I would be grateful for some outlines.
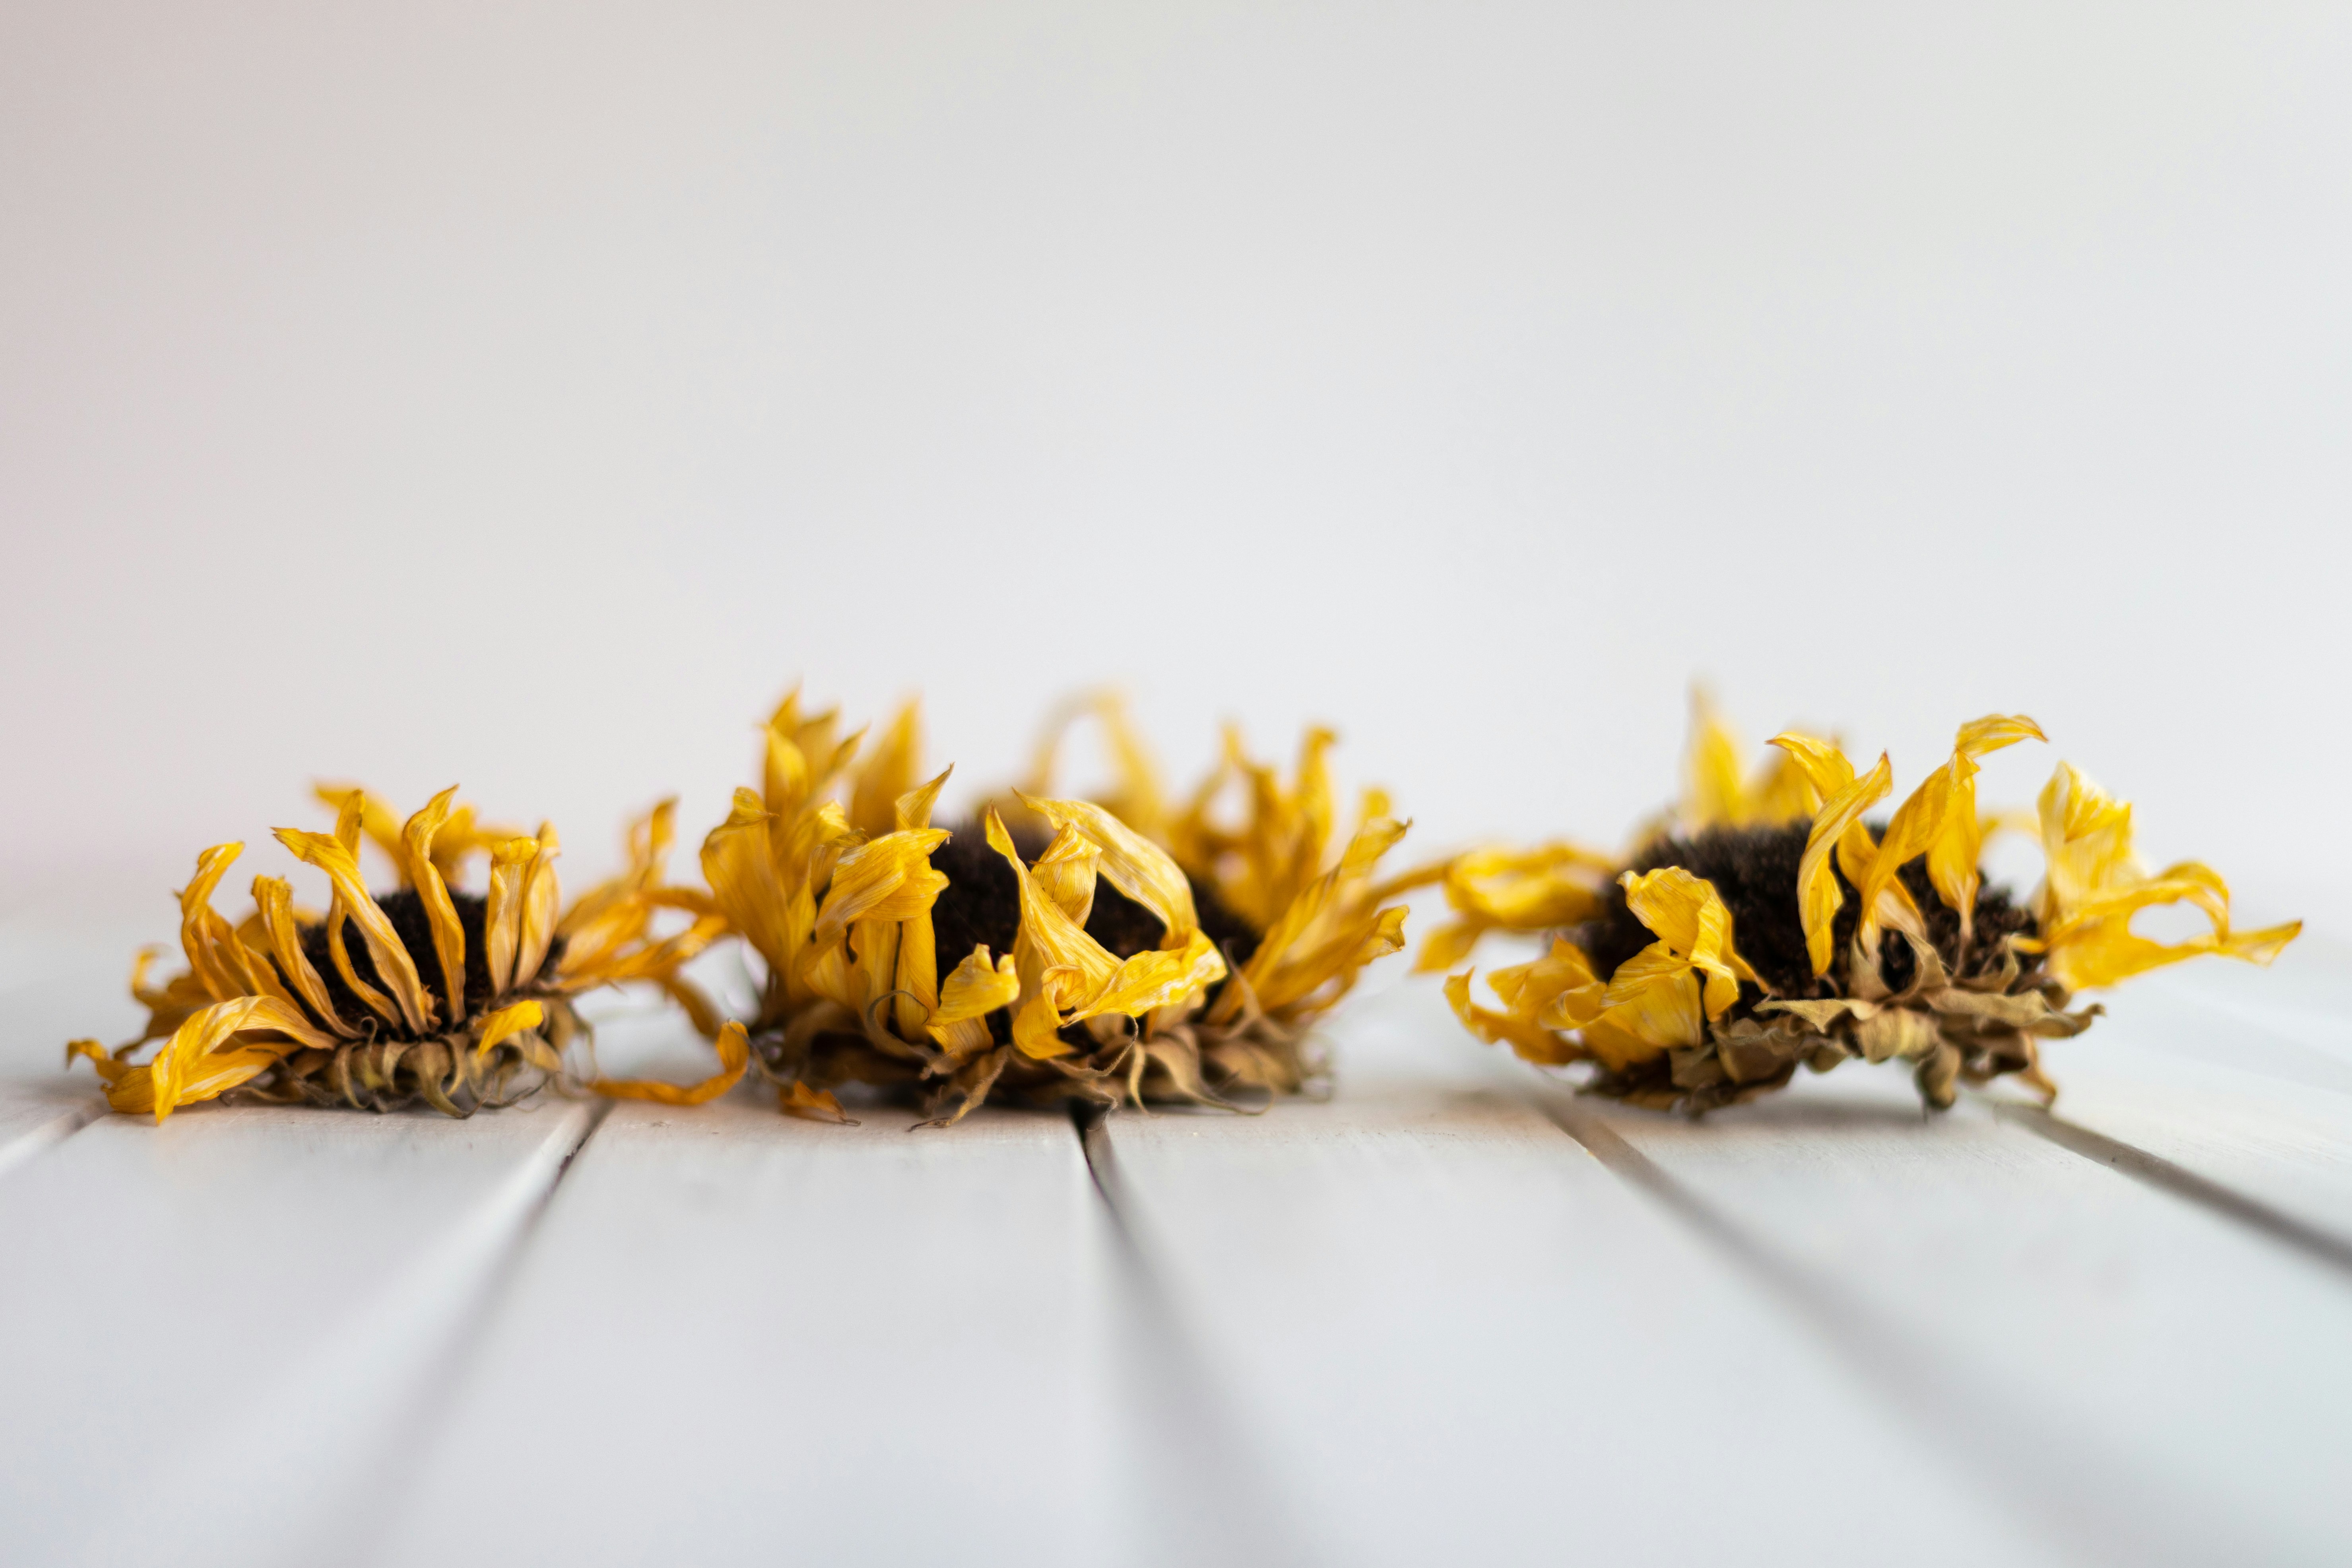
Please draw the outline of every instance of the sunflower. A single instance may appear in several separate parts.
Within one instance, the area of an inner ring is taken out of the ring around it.
[[[950,769],[921,782],[919,712],[910,703],[860,762],[864,733],[842,739],[835,713],[804,716],[795,693],[768,722],[763,788],[738,790],[730,817],[707,837],[700,858],[713,904],[761,963],[757,1006],[740,1027],[787,1110],[840,1116],[835,1089],[853,1081],[918,1099],[938,1123],[953,1122],[993,1095],[1029,1104],[1171,1100],[1226,1105],[1234,1089],[1297,1092],[1324,1070],[1307,1026],[1349,990],[1364,964],[1402,947],[1403,907],[1384,907],[1371,873],[1405,829],[1378,791],[1366,794],[1360,825],[1335,856],[1328,731],[1311,731],[1291,783],[1249,760],[1229,733],[1223,764],[1181,809],[1171,812],[1151,763],[1116,702],[1093,699],[1051,725],[1026,784],[953,829],[931,824]],[[1049,785],[1060,733],[1083,710],[1103,719],[1120,785],[1100,801],[1055,796]],[[698,1086],[604,1085],[606,1090],[668,1100],[709,1097],[731,1084],[719,1008],[682,976],[665,984],[722,1051],[722,1072]],[[1217,818],[1220,795],[1238,784],[1246,796],[1238,822]]]
[[[558,837],[548,825],[532,837],[479,825],[446,789],[404,824],[363,790],[321,785],[320,795],[339,810],[332,833],[277,829],[276,839],[329,879],[331,900],[324,915],[299,910],[285,879],[254,879],[255,912],[235,928],[211,907],[212,894],[244,847],[233,842],[205,849],[180,899],[185,971],[157,985],[148,979],[160,950],[140,953],[130,988],[150,1015],[142,1034],[110,1052],[92,1039],[71,1042],[67,1056],[90,1058],[114,1110],[166,1119],[174,1110],[235,1090],[266,1100],[392,1110],[421,1100],[453,1117],[523,1099],[560,1072],[563,1049],[583,1028],[572,998],[593,986],[666,978],[724,927],[699,894],[662,887],[661,870],[672,836],[673,805],[667,802],[631,827],[628,868],[559,912]],[[364,839],[381,847],[400,874],[398,890],[374,897],[362,883],[358,858]],[[487,894],[455,890],[462,863],[479,853],[489,860]],[[684,931],[658,938],[653,929],[661,910],[686,910],[693,920]],[[128,1059],[152,1040],[165,1042],[145,1064]]]
[[[1985,880],[1979,861],[1986,834],[2006,822],[1979,816],[1975,784],[1979,757],[2043,734],[2031,718],[1993,714],[1960,726],[1950,756],[1882,823],[1864,818],[1893,789],[1889,758],[1859,773],[1835,742],[1792,731],[1773,738],[1779,755],[1752,777],[1742,774],[1737,742],[1703,699],[1697,704],[1685,795],[1675,812],[1644,828],[1631,857],[1611,858],[1573,844],[1476,850],[1456,858],[1443,879],[1455,919],[1426,940],[1418,968],[1450,969],[1489,931],[1551,934],[1542,956],[1487,976],[1500,1010],[1477,1004],[1467,969],[1444,984],[1454,1012],[1475,1034],[1541,1065],[1593,1064],[1588,1091],[1696,1114],[1786,1085],[1800,1063],[1822,1072],[1850,1059],[1909,1061],[1927,1104],[1948,1109],[1959,1084],[2013,1074],[2048,1100],[2057,1090],[2040,1068],[2038,1041],[2080,1034],[2102,1008],[2068,1009],[2074,994],[2210,952],[2267,964],[2300,931],[2300,921],[2248,932],[2231,929],[2227,883],[2208,867],[2189,861],[2150,875],[2132,851],[2131,809],[2062,763],[2040,796],[2037,825],[2047,867],[2042,883],[2024,902]],[[2209,929],[2182,942],[2160,943],[2131,931],[2138,910],[2183,903],[2203,914]]]

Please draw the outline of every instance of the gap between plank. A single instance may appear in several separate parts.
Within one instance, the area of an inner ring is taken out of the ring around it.
[[[58,1115],[0,1147],[0,1177],[111,1112],[105,1101],[94,1096],[86,1103],[61,1109]]]
[[[1213,1365],[1186,1329],[1140,1236],[1107,1125],[1109,1111],[1102,1106],[1073,1104],[1071,1117],[1094,1187],[1109,1223],[1123,1320],[1139,1332],[1113,1341],[1120,1368],[1137,1382],[1132,1436],[1170,1439],[1136,1457],[1140,1467],[1164,1457],[1180,1474],[1145,1477],[1156,1518],[1143,1521],[1158,1537],[1159,1553],[1143,1542],[1142,1561],[1246,1563],[1277,1568],[1315,1561],[1296,1539],[1248,1435],[1219,1398]]]
[[[1954,1458],[1993,1497],[2009,1499],[2024,1517],[2084,1562],[2141,1568],[2154,1563],[2194,1564],[2210,1561],[2229,1531],[2152,1503],[2138,1478],[2117,1470],[2085,1471],[2086,1450],[2072,1432],[2056,1430],[1987,1398],[1962,1374],[1940,1365],[1933,1349],[1875,1310],[1848,1299],[1754,1238],[1563,1090],[1539,1086],[1536,1097],[1551,1121],[1619,1178],[1653,1198],[1746,1272],[1937,1449]]]
[[[2352,1244],[2273,1206],[2158,1155],[2063,1119],[2041,1107],[1987,1098],[1997,1119],[2021,1127],[2062,1149],[2260,1233],[2341,1275],[2352,1279]]]
[[[386,1426],[379,1447],[380,1462],[371,1468],[371,1490],[384,1496],[414,1496],[409,1482],[421,1472],[454,1402],[451,1393],[466,1380],[487,1336],[478,1331],[499,1310],[559,1188],[614,1106],[607,1100],[589,1102],[585,1123],[540,1192],[517,1222],[511,1238],[447,1333],[445,1345]],[[380,1560],[389,1538],[379,1534],[354,1551],[350,1542],[338,1542],[323,1555],[294,1558],[316,1563],[341,1555],[355,1563]]]

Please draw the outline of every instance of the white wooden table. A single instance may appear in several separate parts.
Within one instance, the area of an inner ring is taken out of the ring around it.
[[[698,1111],[548,1100],[473,1120],[212,1106],[153,1125],[102,1115],[90,1081],[55,1070],[64,1037],[125,1026],[120,942],[30,940],[14,931],[0,976],[0,1560],[9,1563],[2352,1563],[2352,963],[2313,943],[2263,976],[2215,965],[2148,979],[2053,1061],[2066,1091],[2055,1118],[1999,1096],[1924,1121],[1902,1073],[1855,1067],[1697,1124],[1578,1098],[1458,1033],[1432,984],[1389,980],[1337,1022],[1340,1093],[1256,1117],[1124,1113],[1084,1132],[1058,1116],[999,1111],[919,1134],[895,1110],[846,1128],[783,1119],[751,1098]]]

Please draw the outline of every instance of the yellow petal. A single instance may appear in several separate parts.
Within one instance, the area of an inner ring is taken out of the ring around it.
[[[1706,1038],[1701,986],[1690,964],[1661,941],[1620,965],[1606,985],[1602,1020],[1650,1047],[1645,1055],[1633,1055],[1617,1066],[1645,1059],[1665,1049],[1698,1045]]]
[[[219,918],[210,910],[210,897],[226,872],[242,852],[243,843],[230,843],[209,847],[199,856],[196,873],[180,895],[183,913],[182,942],[192,972],[216,1000],[226,1001],[249,993],[242,975],[236,973],[215,949],[213,927]]]
[[[1964,935],[1972,929],[1973,910],[1979,884],[1983,833],[1977,808],[1975,758],[2027,739],[2047,740],[2037,724],[2024,716],[1990,715],[1962,726],[1956,736],[1952,772],[1952,793],[1938,831],[1927,851],[1928,877],[1943,902],[1961,914]]]
[[[1628,871],[1620,878],[1629,910],[1687,963],[1705,973],[1706,1016],[1717,1017],[1738,999],[1738,982],[1757,978],[1733,947],[1730,914],[1712,884],[1679,867],[1668,866],[1645,874]]]
[[[1977,757],[2028,738],[2042,738],[2032,720],[2021,716],[1990,715],[1960,727],[1951,759],[1929,775],[1898,808],[1879,842],[1871,868],[1861,887],[1862,916],[1856,938],[1866,952],[1875,952],[1877,930],[1885,919],[1879,907],[1881,893],[1895,885],[1900,868],[1948,840],[1942,855],[1929,866],[1932,879],[1940,864],[1943,879],[1936,883],[1939,896],[1953,908],[1972,911],[1976,879],[1977,822],[1973,784]]]
[[[209,1099],[252,1078],[290,1047],[247,1047],[260,1055],[257,1066],[253,1056],[241,1054],[234,1064],[210,1060],[243,1034],[282,1034],[298,1045],[330,1050],[337,1044],[334,1037],[314,1027],[287,1003],[269,996],[247,996],[215,1005],[188,1018],[147,1068],[152,1112],[160,1124],[180,1105]]]
[[[1852,832],[1859,829],[1867,839],[1867,829],[1862,826],[1863,813],[1891,792],[1891,761],[1885,753],[1867,773],[1853,778],[1825,800],[1814,820],[1799,868],[1799,908],[1813,973],[1826,974],[1834,956],[1833,919],[1843,900],[1831,858]],[[1834,777],[1834,773],[1825,769],[1823,777]]]
[[[984,817],[987,841],[1014,871],[1021,904],[1021,938],[1034,947],[1043,968],[1068,970],[1076,978],[1072,985],[1081,995],[1096,995],[1108,986],[1118,969],[1118,961],[1084,931],[1040,888],[1019,856],[997,813],[992,806]]]
[[[1471,982],[1475,970],[1447,977],[1443,989],[1458,1019],[1472,1034],[1489,1044],[1508,1043],[1516,1054],[1529,1062],[1559,1067],[1580,1058],[1583,1053],[1572,1043],[1527,1019],[1478,1006],[1472,998]]]
[[[1741,773],[1741,746],[1704,689],[1694,688],[1691,699],[1692,728],[1685,770],[1685,795],[1679,813],[1685,826],[1694,828],[1742,823],[1748,819],[1748,801]]]
[[[1583,923],[1599,913],[1601,889],[1616,868],[1614,858],[1565,841],[1521,851],[1497,847],[1475,849],[1456,858],[1444,874],[1448,905],[1493,927],[1527,934]]]
[[[362,834],[376,844],[405,884],[409,875],[400,819],[383,801],[354,784],[319,782],[312,786],[315,798],[339,811],[336,837],[356,858]]]
[[[894,803],[892,828],[899,831],[928,828],[938,796],[954,770],[952,763],[925,784],[898,796]]]
[[[745,788],[735,791],[731,816],[706,837],[700,855],[705,879],[731,928],[750,943],[774,973],[787,973],[797,954],[789,900],[770,848],[771,813],[759,795]]]
[[[339,893],[331,898],[326,920],[328,947],[332,964],[346,985],[380,1020],[397,1025],[402,1016],[392,998],[380,990],[360,979],[349,954],[344,933],[349,919]]]
[[[1272,1013],[1309,997],[1335,978],[1344,980],[1343,991],[1352,985],[1355,973],[1378,959],[1402,950],[1408,910],[1402,906],[1366,909],[1350,920],[1340,921],[1320,940],[1288,956],[1286,962],[1265,975],[1262,988],[1254,985],[1260,1006]]]
[[[520,912],[511,984],[526,985],[538,977],[551,945],[559,921],[561,897],[559,879],[554,864],[562,850],[553,825],[542,822],[535,837],[537,847],[523,880]]]
[[[1425,973],[1449,971],[1471,954],[1483,934],[1495,928],[1489,923],[1472,917],[1438,925],[1428,932],[1412,965],[1413,973]]]
[[[897,963],[894,1010],[898,1034],[909,1040],[917,1039],[938,1005],[936,938],[931,911],[926,910],[901,924]]]
[[[1122,893],[1151,911],[1167,928],[1166,944],[1181,947],[1199,926],[1189,880],[1167,852],[1103,808],[1087,801],[1034,797],[1021,794],[1023,803],[1042,815],[1057,830],[1075,828],[1101,852],[1100,874]]]
[[[357,1032],[337,1016],[321,977],[302,949],[299,925],[292,911],[290,885],[282,879],[256,877],[251,889],[278,968],[314,1016],[341,1036],[355,1037]]]
[[[466,1017],[465,936],[454,903],[431,853],[435,837],[447,819],[457,786],[453,785],[435,795],[423,809],[411,817],[403,829],[403,844],[408,858],[409,876],[419,895],[428,921],[442,978],[442,994],[446,1004],[446,1021],[453,1026]]]
[[[930,867],[928,857],[950,837],[948,830],[929,828],[887,834],[849,851],[836,865],[812,935],[820,947],[839,940],[850,922],[867,920],[903,921],[929,911],[949,879]]]
[[[887,835],[900,827],[895,808],[898,799],[913,789],[921,751],[919,705],[911,700],[901,709],[874,752],[859,771],[852,794],[848,818],[858,830],[873,837]]]
[[[1123,960],[1102,991],[1083,1000],[1064,1020],[1066,1024],[1113,1014],[1139,1016],[1163,1006],[1176,1005],[1201,993],[1226,973],[1225,961],[1204,933],[1195,930],[1182,951],[1151,951]]]
[[[1005,954],[992,966],[987,945],[980,944],[956,966],[940,987],[940,1003],[930,1020],[935,1026],[978,1018],[999,1008],[1009,1006],[1019,997],[1020,983],[1012,954]]]
[[[1050,716],[1034,760],[1026,788],[1028,794],[1043,796],[1050,792],[1060,742],[1069,726],[1090,712],[1101,725],[1118,780],[1115,789],[1104,798],[1103,805],[1120,821],[1147,836],[1158,835],[1163,826],[1165,810],[1158,769],[1128,715],[1123,699],[1117,692],[1103,691],[1085,695],[1065,702]]]
[[[1549,1029],[1579,1028],[1595,1019],[1605,1007],[1605,988],[1596,976],[1584,952],[1565,938],[1555,938],[1549,952],[1534,962],[1494,972],[1488,984],[1514,1016],[1537,1021]]]
[[[654,1080],[598,1079],[588,1083],[591,1090],[606,1097],[682,1106],[701,1105],[726,1094],[741,1079],[748,1067],[750,1055],[746,1030],[741,1023],[730,1021],[722,1027],[715,1043],[721,1070],[690,1086],[677,1086]]]
[[[1768,744],[1780,749],[1804,775],[1822,802],[1842,794],[1853,782],[1855,773],[1850,761],[1836,743],[1794,731],[1786,731],[1774,737]],[[1819,804],[1808,808],[1808,815],[1818,813]]]
[[[1102,851],[1073,826],[1064,826],[1030,868],[1041,889],[1076,923],[1083,928],[1091,915]]]
[[[477,1061],[485,1058],[498,1045],[516,1034],[541,1027],[544,1022],[544,1009],[539,1000],[525,1000],[487,1014],[480,1022],[474,1051]]]
[[[1060,1016],[1051,994],[1042,990],[1031,995],[1014,1013],[1013,1025],[1013,1043],[1022,1054],[1034,1059],[1048,1059],[1069,1053],[1074,1047],[1059,1037]]]
[[[485,918],[485,947],[492,996],[503,995],[513,985],[521,933],[525,883],[540,848],[537,839],[512,837],[491,847],[491,867]]]
[[[350,921],[358,926],[378,974],[384,980],[410,1030],[421,1034],[435,1017],[432,1000],[424,990],[414,963],[390,921],[361,882],[357,866],[350,852],[331,836],[278,828],[274,836],[299,858],[325,872],[334,885],[337,900]]]

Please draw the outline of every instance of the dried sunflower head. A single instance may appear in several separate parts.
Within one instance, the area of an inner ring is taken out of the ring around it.
[[[1378,792],[1366,795],[1360,826],[1335,855],[1326,731],[1310,733],[1294,782],[1249,762],[1229,736],[1224,763],[1182,808],[1171,811],[1150,761],[1116,703],[1097,700],[1121,782],[1103,801],[1055,796],[1050,789],[1056,741],[1076,710],[1055,723],[1027,784],[956,828],[931,826],[946,771],[921,784],[919,722],[911,704],[860,762],[863,734],[841,739],[834,714],[804,715],[795,694],[767,725],[764,788],[738,790],[731,816],[706,838],[701,858],[714,905],[762,963],[760,1001],[742,1036],[791,1110],[840,1114],[833,1089],[849,1081],[907,1092],[950,1122],[992,1096],[1033,1103],[1172,1099],[1220,1104],[1235,1087],[1296,1091],[1320,1070],[1306,1026],[1349,988],[1365,963],[1402,947],[1403,907],[1383,907],[1373,868],[1404,830]],[[714,1005],[682,978],[667,984],[721,1049],[722,1071],[699,1086],[603,1082],[604,1092],[676,1100],[721,1093],[741,1069]],[[1214,814],[1225,785],[1247,784],[1242,818],[1225,825]]]
[[[210,906],[213,891],[244,847],[236,842],[207,848],[180,899],[185,971],[157,985],[148,978],[158,951],[142,952],[133,970],[131,994],[151,1014],[142,1035],[110,1052],[94,1040],[72,1041],[67,1053],[91,1059],[114,1110],[156,1116],[235,1090],[266,1100],[393,1110],[421,1100],[453,1117],[524,1098],[560,1072],[562,1051],[582,1026],[572,999],[593,986],[666,978],[724,928],[707,898],[661,886],[674,811],[667,802],[631,828],[628,869],[562,909],[554,862],[561,847],[550,825],[532,836],[477,825],[471,807],[453,806],[454,786],[404,823],[360,789],[320,786],[339,816],[331,834],[278,828],[274,837],[330,881],[330,903],[323,914],[297,909],[286,879],[260,876],[252,883],[256,911],[235,928]],[[397,890],[373,896],[360,877],[362,839],[380,847],[400,875]],[[487,893],[457,890],[461,865],[477,853],[489,860]],[[686,910],[692,923],[667,937],[654,932],[658,911]],[[145,1064],[129,1060],[143,1045],[165,1042]]]
[[[1550,934],[1544,955],[1487,976],[1501,1009],[1475,1003],[1467,969],[1445,982],[1455,1013],[1474,1033],[1540,1064],[1593,1063],[1590,1091],[1696,1113],[1785,1085],[1800,1063],[1822,1071],[1851,1058],[1910,1061],[1927,1105],[1949,1107],[1958,1085],[2012,1073],[2048,1099],[2056,1088],[2040,1070],[2038,1041],[2079,1034],[2102,1009],[2067,1010],[2074,994],[2204,952],[2267,963],[2300,931],[2300,921],[2249,932],[2231,929],[2227,884],[2193,861],[2150,875],[2132,852],[2130,811],[2063,763],[2040,797],[2039,827],[2048,872],[2023,903],[1982,879],[1979,849],[1998,820],[1979,816],[1978,757],[2043,733],[2030,718],[1991,715],[1959,727],[1952,753],[1883,824],[1864,819],[1892,790],[1889,758],[1859,773],[1834,742],[1791,731],[1774,738],[1779,755],[1751,779],[1742,773],[1737,743],[1702,699],[1697,706],[1686,795],[1673,813],[1646,827],[1630,857],[1607,857],[1570,844],[1474,851],[1454,860],[1444,880],[1456,919],[1427,939],[1418,968],[1450,969],[1490,930]],[[2158,943],[2129,929],[2139,910],[2185,902],[2205,915],[2210,930],[2180,943]]]

